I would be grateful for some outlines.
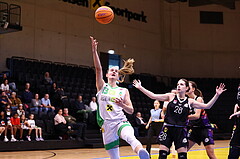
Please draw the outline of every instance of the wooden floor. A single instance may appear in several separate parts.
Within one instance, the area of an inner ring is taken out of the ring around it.
[[[103,148],[95,148],[93,149],[77,149],[57,150],[35,151],[30,151],[8,152],[0,152],[0,158],[3,159],[56,159],[99,159],[103,158],[106,159],[108,158],[108,154],[106,152]],[[218,159],[226,159],[228,154],[229,140],[218,140],[220,141],[215,141],[215,153]],[[195,145],[189,153],[188,151],[188,158],[191,159],[208,159],[208,158],[204,150],[204,147],[202,146]],[[121,146],[120,149],[121,159],[136,159],[138,158],[134,152],[132,151],[130,146]],[[158,145],[153,145],[152,148],[152,159],[157,159],[158,157]],[[171,153],[168,157],[168,159],[172,158]]]

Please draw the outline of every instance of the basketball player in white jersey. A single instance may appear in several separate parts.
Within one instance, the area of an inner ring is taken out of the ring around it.
[[[125,61],[124,67],[120,70],[116,67],[110,67],[106,75],[108,80],[107,84],[103,79],[103,75],[102,68],[99,57],[97,52],[97,48],[98,42],[92,37],[90,37],[92,46],[93,59],[96,73],[96,85],[98,93],[97,94],[98,103],[97,116],[97,121],[102,130],[103,140],[104,146],[108,153],[111,159],[120,159],[119,150],[119,137],[126,141],[126,142],[130,144],[134,152],[137,153],[140,159],[149,159],[149,155],[147,151],[143,148],[141,143],[136,139],[134,135],[134,131],[132,127],[124,114],[123,109],[127,114],[132,114],[134,111],[130,98],[129,92],[126,88],[118,87],[117,82],[121,76],[122,78],[122,82],[126,74],[131,74],[134,72],[133,68],[133,64],[134,60],[132,59]]]

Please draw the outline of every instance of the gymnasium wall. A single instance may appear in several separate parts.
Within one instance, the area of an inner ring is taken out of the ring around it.
[[[188,7],[188,3],[173,3],[171,4],[162,2],[161,9],[162,21],[163,29],[161,30],[163,57],[164,75],[180,77],[215,77],[238,78],[240,77],[240,44],[239,46],[240,38],[240,3],[236,1],[236,10],[232,10],[219,5],[210,5],[198,7]],[[200,24],[200,11],[210,11],[223,12],[223,24]]]
[[[16,56],[20,56],[37,59],[91,66],[93,65],[89,37],[91,34],[99,40],[99,51],[106,52],[110,49],[113,49],[125,59],[131,57],[136,60],[135,67],[136,73],[149,73],[159,75],[178,77],[220,77],[239,78],[240,72],[239,66],[240,52],[239,38],[240,18],[240,4],[237,3],[236,10],[232,10],[216,5],[189,8],[187,3],[175,3],[171,4],[161,0],[109,0],[112,6],[133,11],[141,14],[142,10],[147,17],[147,23],[133,20],[129,22],[126,18],[117,16],[111,24],[103,25],[96,22],[94,18],[94,11],[95,10],[74,4],[67,3],[62,0],[0,0],[9,3],[19,4],[22,8],[22,21],[23,31],[14,33],[6,34],[0,36],[0,71],[6,70],[5,61],[7,57]],[[224,24],[200,24],[199,15],[199,10],[208,11],[224,11]]]

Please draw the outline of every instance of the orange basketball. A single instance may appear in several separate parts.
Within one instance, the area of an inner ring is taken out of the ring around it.
[[[107,24],[111,22],[113,20],[114,16],[113,10],[109,7],[105,6],[101,6],[103,7],[99,7],[95,12],[95,18],[99,23],[103,24]]]

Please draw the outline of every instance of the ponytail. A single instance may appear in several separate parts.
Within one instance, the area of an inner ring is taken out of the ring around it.
[[[189,81],[189,83],[191,83],[193,88],[195,88],[194,94],[198,96],[198,97],[202,97],[203,99],[203,95],[201,91],[201,89],[200,91],[197,87],[197,84],[193,81]]]
[[[119,71],[120,79],[118,80],[121,84],[124,80],[126,75],[129,74],[133,74],[134,73],[133,64],[135,62],[134,59],[129,58],[127,61],[123,60],[124,61],[124,65]]]
[[[202,97],[203,99],[203,95],[201,91],[197,88],[196,88],[194,92],[194,94],[198,96],[198,97]]]

